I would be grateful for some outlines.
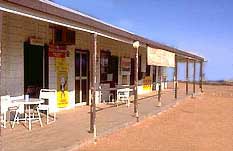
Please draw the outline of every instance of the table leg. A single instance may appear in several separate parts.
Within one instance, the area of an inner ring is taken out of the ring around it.
[[[31,130],[31,117],[30,113],[31,115],[30,110],[30,105],[28,105],[29,113],[28,112],[29,118],[29,130]]]
[[[131,106],[130,105],[130,100],[128,98],[127,103],[127,107]]]

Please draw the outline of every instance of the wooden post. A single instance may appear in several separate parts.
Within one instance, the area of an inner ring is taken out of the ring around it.
[[[175,56],[175,73],[174,71],[175,79],[175,99],[177,99],[177,93],[178,89],[177,91],[178,85],[178,67],[177,60],[177,56]]]
[[[186,62],[186,95],[188,95],[188,91],[189,87],[188,89],[189,77],[189,59],[187,59]]]
[[[195,80],[196,76],[196,61],[194,59],[193,68],[193,93],[194,95],[196,91],[195,90],[195,82],[196,78]]]
[[[0,11],[0,79],[1,79],[2,69],[2,31],[3,17],[3,13],[4,12]],[[1,82],[2,80],[0,80],[0,87],[1,85],[0,90],[0,96],[4,95],[3,92],[3,87]],[[2,134],[1,130],[2,128],[0,124],[0,137],[1,135]],[[5,121],[3,127],[6,127],[6,123]],[[0,138],[0,142],[2,142],[2,137],[1,137]],[[0,149],[1,147],[2,146],[4,145],[0,143]],[[0,109],[0,113],[2,114],[1,110],[1,106]],[[4,114],[5,117],[2,118],[6,118],[6,115],[6,114]],[[0,99],[0,105],[1,103],[1,97]]]
[[[137,99],[138,101],[138,61],[139,63],[138,57],[139,49],[137,46],[136,50],[135,59],[135,75],[134,73],[135,77],[135,81],[134,96],[134,112],[136,116],[137,120],[138,123],[139,119],[138,106],[138,104]]]
[[[201,61],[200,64],[200,87],[202,93],[203,91],[203,61]]]
[[[161,100],[161,90],[162,78],[161,80],[162,76],[161,71],[162,73],[161,69],[161,65],[160,67],[159,65],[158,70],[159,84],[158,97],[158,105],[156,106],[160,107],[162,105]]]
[[[90,109],[90,132],[92,132],[94,136],[94,138],[95,140],[97,135],[96,128],[96,98],[97,82],[97,71],[96,66],[97,68],[97,34],[92,34],[93,38],[93,48],[94,52],[93,57],[93,79],[92,86],[93,84],[92,97]]]

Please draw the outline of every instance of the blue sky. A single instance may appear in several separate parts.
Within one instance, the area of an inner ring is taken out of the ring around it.
[[[210,80],[229,79],[233,79],[233,0],[53,0],[57,3],[82,12],[111,24],[118,26],[135,33],[153,40],[181,49],[190,51],[203,56],[208,60],[207,64],[205,66],[205,71],[206,79]],[[183,77],[184,70],[182,66],[180,66],[180,77]]]

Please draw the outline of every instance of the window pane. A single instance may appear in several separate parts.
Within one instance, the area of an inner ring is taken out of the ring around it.
[[[88,61],[87,54],[82,54],[82,76],[87,76],[87,74],[88,70],[87,72],[88,66]]]
[[[75,56],[75,74],[76,76],[80,76],[80,53],[76,53]]]

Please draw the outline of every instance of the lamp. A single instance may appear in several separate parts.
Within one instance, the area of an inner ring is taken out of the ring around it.
[[[133,44],[134,49],[135,48],[139,48],[140,45],[139,41],[134,41]]]

